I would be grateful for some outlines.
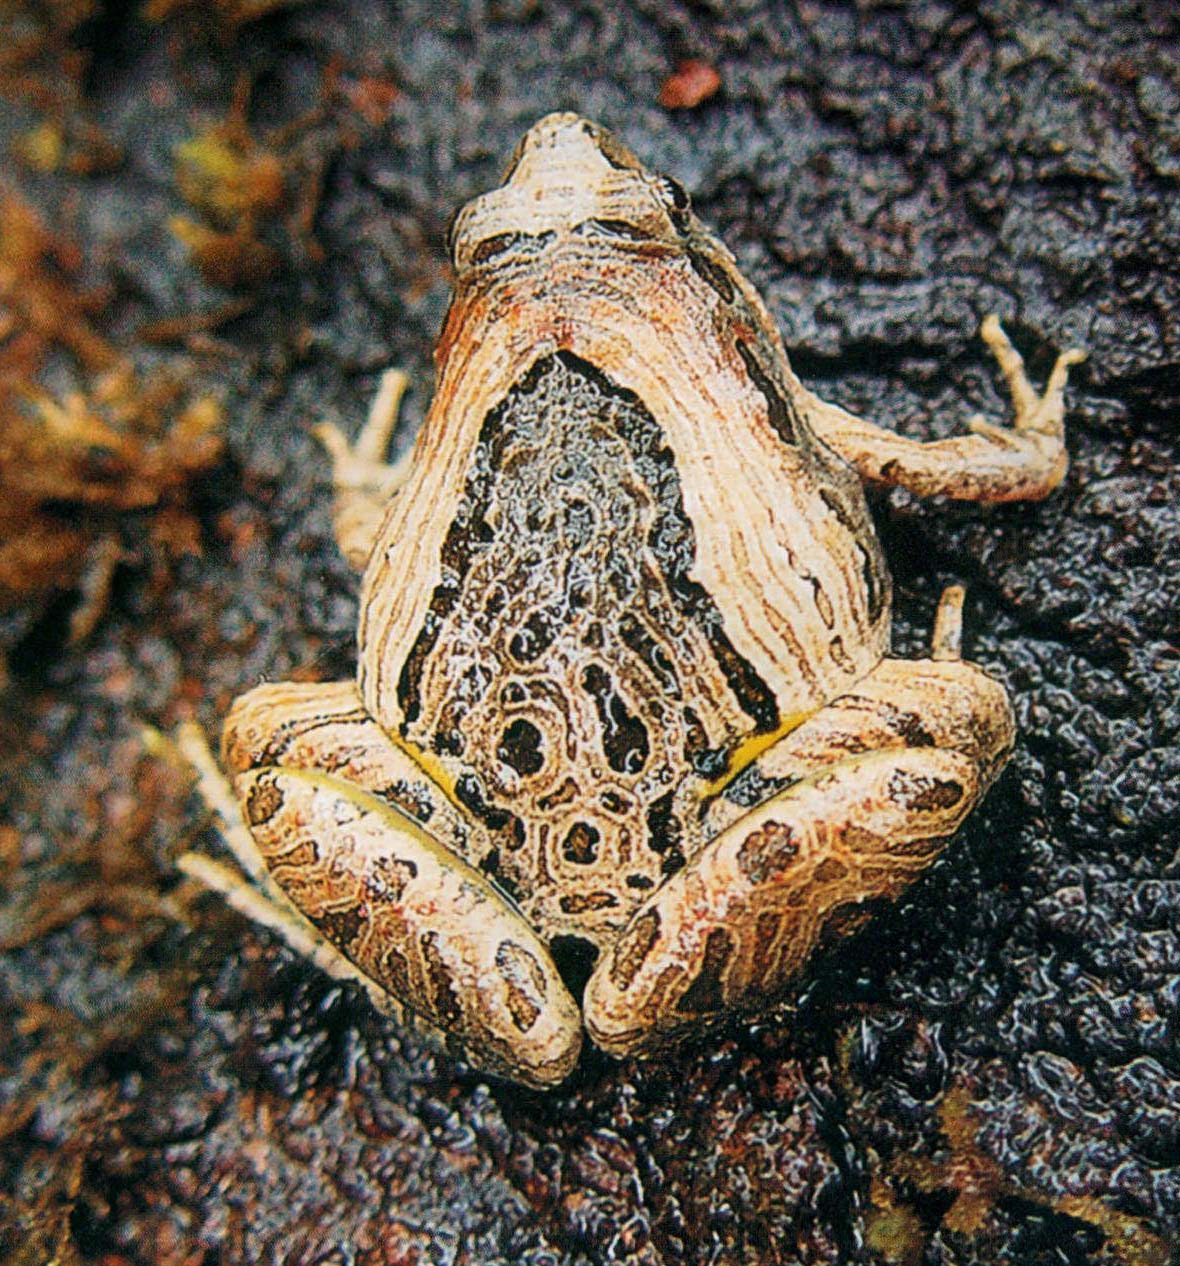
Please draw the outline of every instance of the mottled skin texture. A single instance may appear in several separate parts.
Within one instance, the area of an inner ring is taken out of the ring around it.
[[[503,185],[462,210],[451,234],[457,288],[439,347],[435,400],[412,454],[395,468],[380,463],[402,383],[392,374],[356,447],[328,428],[322,436],[336,461],[337,531],[346,556],[364,566],[357,683],[264,685],[237,701],[226,723],[223,754],[249,830],[231,829],[235,850],[272,902],[266,909],[211,868],[189,865],[332,970],[358,972],[378,1000],[388,995],[451,1036],[478,1065],[536,1086],[559,1082],[576,1061],[583,1027],[610,1053],[646,1054],[721,1018],[767,1008],[823,939],[861,926],[874,899],[893,898],[934,859],[1003,766],[1013,743],[1012,713],[1003,687],[959,657],[960,590],[945,596],[928,660],[889,659],[890,582],[862,495],[860,477],[976,500],[1044,497],[1065,473],[1061,403],[1069,352],[1038,397],[994,318],[983,329],[1013,392],[1017,424],[924,445],[885,432],[813,397],[794,376],[763,304],[673,182],[650,174],[613,138],[573,115],[553,115],[523,139]],[[599,952],[580,1010],[556,971],[548,943],[577,936]],[[206,793],[229,819],[231,795],[200,756]]]

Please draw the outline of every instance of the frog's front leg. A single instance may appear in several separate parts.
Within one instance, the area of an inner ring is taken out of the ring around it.
[[[408,382],[407,376],[400,370],[388,370],[383,376],[366,421],[356,441],[351,444],[337,427],[329,423],[320,424],[313,432],[329,453],[333,463],[334,511],[334,529],[340,549],[354,569],[362,570],[367,562],[391,498],[403,483],[407,473],[411,450],[395,463],[386,463],[385,457]]]
[[[1016,414],[1010,430],[974,417],[968,424],[972,434],[928,442],[910,440],[857,417],[804,391],[806,415],[820,436],[859,472],[866,481],[902,486],[921,496],[943,495],[982,502],[1041,499],[1049,494],[1063,479],[1069,463],[1064,441],[1064,391],[1070,366],[1084,359],[1083,351],[1071,349],[1058,356],[1043,395],[1036,392],[1026,376],[1022,360],[993,314],[984,319],[980,332],[996,358],[1008,384]]]
[[[820,940],[852,931],[869,917],[869,901],[895,898],[934,860],[1005,763],[1013,742],[1013,720],[1005,689],[978,668],[957,659],[959,591],[948,592],[936,631],[933,658],[919,661],[885,660],[861,682],[761,755],[707,811],[706,825],[719,831],[695,858],[641,906],[595,970],[583,998],[586,1027],[593,1040],[611,1053],[643,1055],[715,1018],[766,1009],[802,969]],[[750,810],[752,792],[769,797]]]
[[[237,701],[226,722],[222,755],[268,883],[373,984],[456,1041],[473,1064],[536,1087],[558,1084],[574,1066],[581,1045],[581,1017],[545,946],[504,896],[456,851],[464,842],[468,825],[408,754],[396,747],[365,711],[352,683],[319,685],[283,683],[258,687]],[[316,937],[290,932],[290,910],[280,918],[261,918],[306,952]],[[245,843],[235,849],[247,869],[259,873]]]

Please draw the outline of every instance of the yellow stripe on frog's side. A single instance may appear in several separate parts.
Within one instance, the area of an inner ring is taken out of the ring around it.
[[[448,770],[439,758],[432,753],[409,743],[395,732],[387,735],[391,744],[411,759],[425,777],[429,779],[446,798],[465,818],[469,816],[467,811],[457,798],[456,793],[457,777]]]
[[[710,801],[723,792],[727,786],[767,750],[800,726],[815,713],[812,709],[789,714],[774,730],[749,735],[735,746],[729,756],[725,770],[715,778],[700,785],[696,792],[700,801]],[[390,736],[391,742],[409,757],[432,782],[454,807],[462,813],[467,812],[456,796],[456,779],[439,758],[410,744],[395,734]]]
[[[752,734],[738,743],[730,754],[725,771],[716,778],[702,785],[698,792],[700,800],[710,800],[723,792],[726,787],[764,752],[801,725],[815,713],[811,710],[789,714],[776,729],[768,732]]]
[[[467,867],[465,863],[433,837],[419,822],[399,808],[357,784],[320,770],[279,765],[263,766],[251,769],[245,777],[260,778],[267,776],[288,780],[292,783],[328,791],[341,800],[365,812],[374,814],[387,821],[391,829],[409,837],[418,845],[437,857],[440,865]]]

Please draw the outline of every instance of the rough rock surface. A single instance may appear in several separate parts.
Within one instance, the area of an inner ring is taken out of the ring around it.
[[[387,6],[368,0],[252,7],[227,1],[151,21],[128,6],[104,5],[67,35],[88,58],[71,118],[92,120],[125,152],[120,166],[90,175],[13,166],[4,176],[80,249],[85,284],[109,287],[106,335],[143,361],[172,356],[137,337],[142,323],[217,309],[237,284],[242,314],[178,340],[196,383],[225,393],[229,458],[196,489],[204,546],[162,585],[137,564],[135,515],[107,613],[83,648],[62,645],[62,606],[4,616],[11,676],[3,704],[0,946],[0,1257],[16,1262],[699,1263],[1167,1263],[1180,1245],[1180,465],[1180,18],[1167,2],[830,4],[602,2]],[[308,436],[314,420],[357,424],[381,367],[403,364],[416,381],[397,445],[407,443],[427,401],[431,347],[447,298],[444,227],[455,206],[492,183],[525,126],[551,108],[574,108],[619,131],[651,165],[677,175],[769,300],[802,376],[823,394],[915,436],[951,434],[973,410],[999,415],[1006,406],[974,330],[996,309],[1039,375],[1066,344],[1090,350],[1069,391],[1072,473],[1047,503],[996,509],[920,504],[896,492],[873,503],[898,586],[896,649],[916,653],[944,583],[967,582],[969,652],[1012,688],[1022,732],[1012,765],[953,847],[901,903],[819,965],[781,1016],[647,1070],[589,1055],[562,1092],[541,1096],[486,1082],[328,982],[174,874],[170,861],[187,845],[215,848],[176,770],[143,754],[139,727],[195,716],[212,732],[233,695],[262,676],[342,677],[351,670],[356,585],[332,544],[324,459]],[[168,221],[189,213],[174,176],[174,147],[228,116],[239,85],[249,83],[248,129],[285,163],[286,191],[235,274],[199,273]],[[687,57],[717,68],[722,91],[690,111],[659,107],[660,83]],[[0,123],[8,141],[29,135],[47,111],[35,92],[6,91]]]

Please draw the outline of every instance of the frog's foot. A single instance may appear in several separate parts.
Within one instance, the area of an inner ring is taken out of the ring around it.
[[[976,416],[968,423],[972,434],[923,443],[894,434],[807,393],[807,416],[819,434],[869,481],[900,486],[922,496],[941,495],[984,502],[1043,499],[1063,480],[1069,463],[1064,441],[1064,392],[1070,366],[1085,360],[1085,353],[1075,348],[1059,354],[1043,394],[1038,394],[1027,378],[1022,361],[993,313],[982,322],[981,335],[997,359],[1013,400],[1015,418],[1012,427],[997,426]]]
[[[295,949],[336,975],[358,980],[385,1010],[392,999],[456,1043],[472,1064],[539,1088],[559,1083],[575,1064],[581,1045],[581,1017],[544,945],[520,915],[483,875],[440,839],[456,827],[456,812],[408,755],[393,746],[364,710],[352,683],[318,685],[285,683],[256,688],[237,702],[226,722],[224,754],[233,782],[229,787],[209,758],[189,749],[198,764],[202,792],[228,828],[227,839],[236,858],[265,892],[248,898],[205,863],[185,862],[185,869],[228,895],[238,909],[279,932]]]
[[[710,825],[721,827],[702,852],[640,907],[591,977],[584,999],[585,1025],[594,1042],[615,1055],[645,1054],[728,1015],[764,1011],[802,970],[818,944],[855,930],[869,917],[873,900],[894,899],[936,858],[1003,764],[1012,745],[1013,722],[1005,691],[980,670],[954,657],[913,662],[886,660],[850,693],[836,700],[760,756],[730,801],[724,795],[709,811]],[[770,797],[752,811],[743,807],[751,785],[772,789]],[[953,599],[946,612],[943,650],[955,649]]]
[[[1085,359],[1082,349],[1070,349],[1058,355],[1043,394],[1038,394],[1026,375],[1023,359],[1010,342],[995,313],[988,315],[982,323],[980,333],[995,357],[1007,382],[1015,414],[1012,428],[997,426],[977,416],[969,420],[969,430],[993,443],[1000,449],[1029,453],[1028,444],[1047,472],[1041,496],[1048,494],[1064,477],[1068,461],[1064,443],[1064,394],[1069,368]]]
[[[334,525],[339,547],[350,563],[359,570],[365,566],[390,499],[397,491],[406,476],[408,455],[395,463],[386,463],[385,458],[408,382],[406,374],[399,370],[388,370],[383,376],[366,421],[355,443],[350,443],[337,426],[327,423],[317,426],[313,433],[331,456],[335,496]]]

